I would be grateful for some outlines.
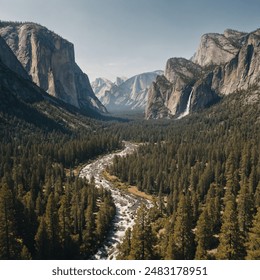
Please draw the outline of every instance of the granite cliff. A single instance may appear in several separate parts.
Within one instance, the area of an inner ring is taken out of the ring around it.
[[[228,29],[222,34],[209,33],[202,36],[200,45],[197,51],[190,61],[182,58],[172,58],[167,61],[164,75],[157,78],[156,82],[150,87],[148,94],[148,102],[146,108],[146,118],[163,118],[182,117],[193,111],[196,111],[207,107],[213,104],[224,96],[240,90],[245,90],[256,85],[260,85],[260,80],[259,76],[260,70],[260,61],[259,57],[260,51],[260,29],[249,33],[240,32]]]
[[[0,35],[5,40],[33,81],[35,83],[49,94],[68,103],[84,110],[93,109],[99,112],[106,112],[105,108],[93,93],[88,77],[79,67],[75,62],[74,49],[74,45],[43,26],[33,23],[22,23],[0,22]]]

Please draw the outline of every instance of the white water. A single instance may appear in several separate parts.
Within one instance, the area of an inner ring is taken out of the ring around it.
[[[112,164],[113,159],[115,155],[120,156],[124,156],[132,153],[137,149],[138,145],[128,142],[124,142],[125,146],[124,150],[104,156],[85,166],[80,172],[79,177],[85,177],[89,180],[93,177],[95,180],[95,184],[97,188],[102,186],[110,190],[116,207],[116,215],[114,220],[113,229],[110,235],[104,245],[100,248],[95,256],[95,259],[115,259],[117,254],[117,246],[124,236],[126,229],[133,226],[136,215],[136,211],[142,203],[148,205],[152,204],[146,200],[123,192],[113,187],[110,182],[103,177],[103,171],[107,166]]]
[[[176,119],[180,119],[190,114],[191,101],[193,92],[193,87],[192,89],[189,96],[186,108],[185,111]]]

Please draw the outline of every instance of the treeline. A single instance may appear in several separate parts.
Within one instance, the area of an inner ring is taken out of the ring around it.
[[[110,152],[121,147],[120,139],[100,129],[91,129],[81,134],[65,134],[55,131],[48,133],[38,130],[29,135],[22,130],[15,129],[15,133],[7,130],[3,133],[0,146],[0,259],[84,259],[91,258],[105,238],[110,228],[115,212],[115,207],[110,193],[102,189],[96,189],[93,182],[88,182],[76,176],[73,171],[74,166],[102,154]]]
[[[229,97],[220,105],[199,116],[195,115],[182,122],[176,122],[176,126],[168,130],[163,141],[141,145],[137,152],[124,158],[115,158],[110,172],[131,185],[137,185],[139,190],[156,195],[158,212],[156,217],[146,224],[153,228],[155,240],[149,246],[154,248],[153,258],[168,259],[260,259],[260,247],[258,241],[260,237],[259,216],[260,208],[260,149],[259,102],[252,106],[245,102],[247,96],[242,93]],[[144,255],[136,257],[131,250],[121,249],[118,258],[129,259],[142,259]],[[135,227],[132,231],[128,231],[123,244],[133,244]]]

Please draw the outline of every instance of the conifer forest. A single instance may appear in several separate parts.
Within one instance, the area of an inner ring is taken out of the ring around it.
[[[37,118],[32,122],[14,116],[7,110],[3,110],[0,117],[0,259],[91,259],[113,231],[113,223],[117,210],[110,191],[104,188],[97,188],[94,180],[78,177],[78,169],[97,158],[123,148],[123,140],[139,144],[136,151],[123,157],[115,156],[111,165],[107,166],[105,172],[127,187],[135,186],[139,191],[152,197],[150,207],[143,205],[138,208],[134,224],[126,230],[123,238],[117,246],[117,259],[130,260],[169,259],[187,260],[196,259],[260,259],[260,106],[259,99],[252,105],[248,101],[257,90],[253,89],[230,95],[212,107],[179,120],[157,120],[127,119],[95,120],[84,116],[84,121],[89,125],[84,129],[60,129],[51,123],[44,125],[37,125]]]

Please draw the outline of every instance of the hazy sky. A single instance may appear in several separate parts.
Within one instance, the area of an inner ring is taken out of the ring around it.
[[[243,31],[252,31],[260,27],[260,0],[46,0],[42,1],[36,0],[0,0],[0,20],[31,21],[39,23],[74,43],[77,63],[89,76],[91,80],[97,77],[104,77],[114,80],[116,76],[124,76],[129,77],[139,73],[161,69],[164,70],[167,59],[171,57],[181,57],[190,58],[196,50],[202,34],[210,32],[217,32],[222,33],[226,28],[230,28]]]

